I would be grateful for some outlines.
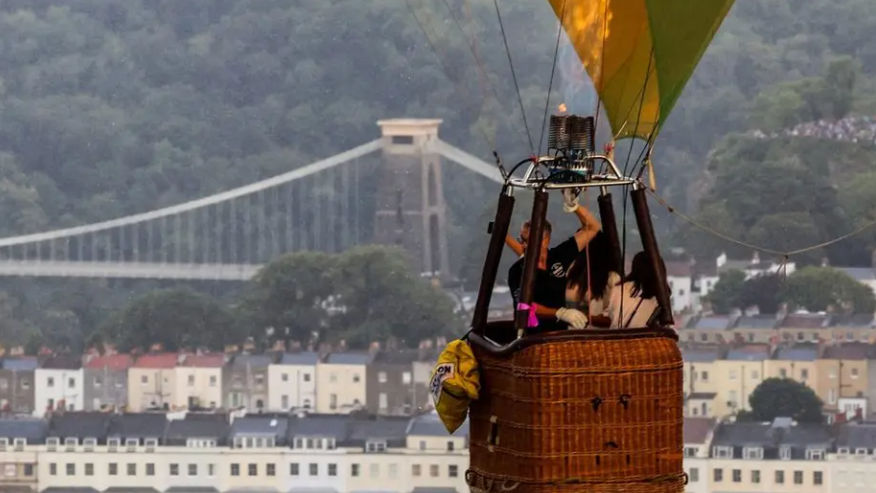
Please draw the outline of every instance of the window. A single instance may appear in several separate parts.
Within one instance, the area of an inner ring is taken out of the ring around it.
[[[733,469],[732,472],[732,481],[735,483],[740,483],[742,479],[742,474],[741,470],[737,469]]]
[[[146,375],[142,375],[140,381],[141,381],[141,385],[147,385],[148,383],[148,376]]]
[[[56,476],[57,474],[57,464],[55,463],[51,463],[49,466],[49,474],[52,476]]]
[[[198,469],[197,464],[188,464],[188,476],[193,477],[197,476],[198,472]]]
[[[330,383],[336,383],[337,381],[337,374],[333,372],[331,374],[330,372],[329,379]]]
[[[283,373],[282,375],[281,373],[281,381],[284,382],[288,382],[289,380],[289,376],[287,373]]]
[[[449,465],[448,468],[448,476],[452,478],[454,478],[458,477],[458,466],[456,465]]]
[[[25,464],[24,467],[24,476],[28,477],[32,477],[34,474],[34,465],[32,464]],[[87,470],[87,466],[90,464],[86,464],[86,468]],[[93,464],[92,466],[92,473],[93,471]]]
[[[169,469],[169,474],[172,476],[179,476],[179,464],[170,464]]]
[[[780,374],[780,378],[787,378],[787,371],[785,368],[781,368],[779,374]]]
[[[698,482],[699,480],[699,472],[698,468],[691,468],[689,474],[689,481],[692,482]]]
[[[386,393],[381,392],[379,395],[379,408],[380,410],[384,410],[388,409],[388,397]]]
[[[730,370],[729,373],[729,379],[732,380],[736,380],[737,378],[737,374],[736,370]]]
[[[270,463],[266,465],[266,475],[269,476],[276,476],[276,468],[275,464],[271,463]]]
[[[733,452],[732,447],[720,446],[713,448],[713,454],[715,458],[723,459],[727,459],[732,458]]]
[[[799,485],[803,484],[803,472],[801,471],[794,471],[793,478],[794,476],[794,484]]]
[[[149,476],[155,476],[155,464],[153,463],[147,463],[146,466],[146,475]]]
[[[337,403],[338,399],[337,398],[337,394],[330,394],[329,405],[330,409],[334,410],[337,409],[338,405]]]
[[[76,384],[76,382],[75,378],[71,378],[68,378],[68,388],[75,388]]]
[[[253,463],[249,464],[248,465],[248,476],[249,476],[253,477],[258,475],[258,469],[257,464],[251,464]]]
[[[723,470],[719,468],[717,468],[713,470],[713,481],[716,482],[722,482],[723,480]]]
[[[426,441],[422,440],[419,443],[419,448],[421,451],[425,451],[426,449]]]
[[[215,475],[215,464],[208,464],[208,476],[210,477],[214,477]]]
[[[823,473],[820,471],[814,471],[813,474],[813,484],[816,485],[822,485],[823,483]]]
[[[353,463],[355,464],[351,464],[351,477],[359,477],[360,473],[360,466],[361,465]]]
[[[379,464],[373,463],[369,465],[369,475],[371,478],[375,478],[379,477]]]
[[[402,376],[402,380],[403,384],[411,384],[412,382],[412,376],[411,372],[403,372]]]
[[[413,477],[417,477],[421,476],[422,470],[421,465],[419,464],[413,464],[412,467],[411,473]]]
[[[388,379],[387,377],[387,373],[383,371],[379,371],[381,372],[378,372],[378,382],[381,383],[386,383]]]
[[[801,370],[801,379],[804,380],[808,379],[809,378],[809,374],[808,369],[804,369],[806,368],[802,369]]]
[[[352,378],[353,383],[359,383],[361,380],[361,378],[359,374],[358,373],[353,375],[353,380]]]
[[[328,476],[337,476],[337,464],[331,462],[328,466]]]
[[[67,470],[65,471],[67,476],[75,476],[76,472],[75,471],[75,464],[71,463],[67,463],[65,469]]]
[[[438,465],[432,464],[434,465],[430,465],[430,476],[433,477],[438,477],[440,473],[440,470]]]
[[[188,382],[188,386],[190,386],[190,387],[195,385],[195,379],[194,375],[188,375],[187,382]]]
[[[820,449],[807,449],[806,456],[807,460],[824,460],[824,450]]]
[[[306,382],[310,382],[311,380],[311,375],[308,373],[304,373],[303,376],[303,381]]]
[[[300,473],[299,468],[299,464],[297,463],[290,463],[290,475],[293,476],[299,476]]]
[[[386,452],[386,441],[372,441],[366,443],[366,452]]]
[[[215,387],[217,384],[217,378],[215,375],[211,375],[209,378],[209,383],[211,387]]]
[[[309,464],[309,475],[312,476],[318,476],[319,472],[319,469],[318,464],[314,463],[310,463],[312,464]]]
[[[447,451],[449,452],[453,452],[454,450],[454,442],[452,441],[448,441],[447,444]]]
[[[779,451],[780,459],[785,460],[790,460],[792,455],[791,454],[791,448],[787,446],[782,446]]]
[[[289,408],[289,399],[288,395],[282,395],[281,398],[281,408],[285,410]]]
[[[118,464],[116,463],[110,463],[108,466],[108,475],[113,476],[117,476],[118,474]]]
[[[398,476],[398,464],[394,463],[388,465],[388,476],[393,479],[397,478]]]
[[[754,380],[759,380],[759,372],[756,370],[752,370],[751,373],[751,379]],[[754,334],[749,334],[752,335]]]
[[[127,464],[126,465],[126,474],[129,476],[136,476],[136,464],[134,463],[129,463]]]
[[[779,471],[775,471],[775,481],[773,481],[777,484],[784,484],[785,480],[785,478],[784,471],[778,470]]]
[[[855,455],[867,455],[868,453],[868,449],[864,448],[856,448],[855,451]]]
[[[858,378],[859,374],[859,372],[858,368],[852,368],[851,371],[851,377],[854,378]]]
[[[763,449],[759,447],[747,447],[743,449],[743,459],[748,460],[763,460]]]
[[[86,463],[85,466],[85,475],[88,476],[94,476],[94,464],[92,463]]]
[[[230,472],[231,476],[240,476],[240,468],[239,464],[234,463],[236,464],[231,464],[230,468]]]
[[[47,380],[47,387],[52,388],[54,387],[54,378],[52,377],[48,377]]]
[[[751,473],[751,483],[754,484],[759,484],[761,481],[761,474],[759,470],[752,470]]]

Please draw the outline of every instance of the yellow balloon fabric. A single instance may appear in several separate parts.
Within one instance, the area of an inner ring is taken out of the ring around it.
[[[616,138],[637,137],[647,139],[656,135],[670,113],[693,71],[735,0],[548,0],[587,71],[599,96]]]
[[[470,401],[478,399],[480,386],[477,362],[469,344],[461,339],[449,343],[439,356],[437,363],[432,373],[430,389],[436,411],[449,433],[455,432],[463,423],[467,417]]]

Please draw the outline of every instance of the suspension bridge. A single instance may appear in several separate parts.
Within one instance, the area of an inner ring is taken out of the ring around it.
[[[443,159],[495,181],[502,182],[497,168],[441,140],[437,133],[442,120],[397,119],[377,121],[382,137],[334,156],[239,188],[173,206],[92,224],[0,239],[0,276],[119,278],[241,281],[251,279],[263,264],[280,255],[300,251],[340,252],[363,243],[394,244],[407,250],[420,272],[443,276],[449,275],[446,227],[446,209],[441,174]]]

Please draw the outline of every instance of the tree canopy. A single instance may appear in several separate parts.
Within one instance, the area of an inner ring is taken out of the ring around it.
[[[774,378],[768,378],[759,384],[748,398],[751,411],[740,417],[752,421],[772,421],[776,418],[781,417],[792,418],[801,423],[821,423],[825,419],[822,411],[823,403],[813,390],[805,385],[792,379]]]

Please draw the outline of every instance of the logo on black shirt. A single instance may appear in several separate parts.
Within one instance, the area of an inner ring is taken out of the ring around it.
[[[562,262],[557,262],[551,265],[551,274],[555,277],[565,277],[565,268]]]

